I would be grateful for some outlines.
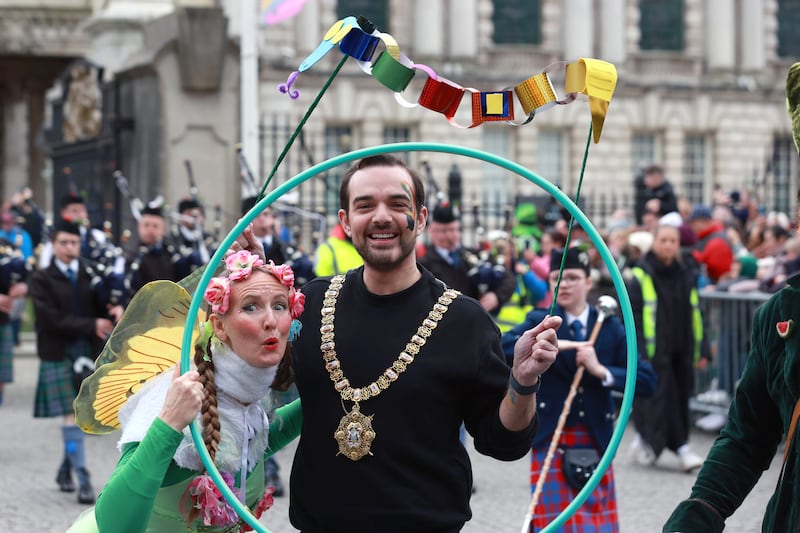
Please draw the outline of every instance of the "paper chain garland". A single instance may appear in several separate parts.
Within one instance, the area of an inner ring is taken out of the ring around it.
[[[299,74],[311,68],[337,45],[343,54],[355,58],[361,69],[392,91],[399,104],[410,108],[421,106],[442,114],[451,125],[462,129],[473,128],[487,122],[501,121],[517,126],[531,122],[536,114],[558,104],[567,104],[575,100],[578,93],[587,94],[592,118],[594,143],[599,141],[608,107],[616,85],[617,75],[615,65],[601,60],[582,57],[574,63],[556,62],[540,73],[530,77],[515,86],[493,91],[483,91],[461,86],[439,75],[427,65],[416,63],[400,52],[399,44],[390,34],[379,31],[370,21],[363,17],[348,16],[334,23],[326,33],[318,46],[288,78],[286,83],[279,86],[279,91],[295,99],[299,97],[299,91],[293,88]],[[409,102],[402,94],[419,70],[425,72],[428,77],[416,102]],[[467,91],[471,96],[472,123],[466,126],[458,123],[454,118]],[[564,98],[558,98],[548,73],[561,66],[565,67]],[[518,99],[526,118],[515,122],[513,94]],[[373,62],[376,50],[381,42],[384,48]]]

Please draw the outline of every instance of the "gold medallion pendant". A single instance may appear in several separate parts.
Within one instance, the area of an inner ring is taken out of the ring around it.
[[[342,454],[354,461],[356,461],[367,455],[373,455],[370,451],[371,444],[376,435],[372,427],[371,420],[374,415],[366,416],[360,413],[359,403],[355,403],[353,409],[342,417],[334,436],[339,446],[339,451],[337,455]]]
[[[353,461],[357,461],[367,455],[373,455],[370,449],[376,435],[371,423],[374,415],[366,416],[360,413],[359,402],[368,400],[385,390],[405,372],[419,354],[421,349],[425,344],[452,303],[460,293],[446,287],[433,306],[411,337],[405,348],[385,371],[364,387],[352,387],[349,380],[345,375],[336,352],[335,329],[335,316],[337,300],[345,279],[345,275],[337,275],[332,278],[324,298],[321,310],[320,349],[329,376],[342,401],[354,401],[354,407],[342,417],[334,435],[339,447],[338,455],[344,455]]]

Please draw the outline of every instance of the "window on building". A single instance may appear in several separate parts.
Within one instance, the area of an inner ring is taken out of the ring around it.
[[[684,178],[682,196],[686,197],[692,203],[703,203],[704,199],[704,186],[709,168],[707,161],[706,137],[701,134],[690,134],[685,137],[684,144],[683,175]]]
[[[490,163],[482,163],[482,196],[480,201],[481,207],[481,224],[488,229],[500,229],[504,227],[506,210],[511,205],[511,174],[506,170]],[[483,150],[502,158],[511,159],[512,129],[504,126],[494,127],[484,126],[482,138]]]
[[[792,207],[794,204],[797,187],[798,166],[796,149],[793,140],[790,136],[781,135],[774,138],[773,145],[773,151],[771,165],[773,184],[771,189],[773,196],[771,204],[773,210],[780,211],[793,218],[794,211]]]
[[[349,16],[363,16],[369,20],[380,30],[385,32],[389,32],[388,5],[388,0],[338,0],[337,5],[337,15],[340,19]]]
[[[633,165],[632,172],[634,176],[638,175],[645,167],[651,164],[658,163],[660,160],[657,148],[656,135],[651,132],[635,132],[632,137],[631,153]]]
[[[558,187],[563,187],[564,183],[565,163],[565,151],[564,134],[559,130],[550,130],[544,129],[539,131],[539,136],[537,144],[537,164],[536,173]]]
[[[385,126],[383,129],[383,142],[386,144],[407,142],[410,141],[410,128],[405,126]],[[393,155],[405,161],[406,163],[410,163],[409,152],[395,152]]]
[[[684,0],[647,0],[640,3],[640,49],[645,50],[670,50],[679,51],[684,49]]]
[[[800,2],[797,0],[778,0],[778,56],[794,58],[800,57]]]
[[[493,0],[494,7],[492,16],[493,28],[493,42],[497,44],[541,44],[542,37],[541,30],[541,6],[539,0]]]
[[[324,138],[324,153],[326,160],[351,150],[353,146],[353,130],[351,125],[329,125],[325,127]],[[328,215],[337,213],[339,209],[339,186],[344,175],[349,165],[345,164],[332,168],[324,175],[325,193],[325,208]]]

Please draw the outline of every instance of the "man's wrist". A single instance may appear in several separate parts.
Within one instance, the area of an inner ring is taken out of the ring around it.
[[[519,383],[515,378],[512,371],[509,378],[509,387],[516,393],[523,396],[535,394],[539,391],[541,383],[541,375],[538,375],[536,382],[532,385],[528,386],[524,386]]]

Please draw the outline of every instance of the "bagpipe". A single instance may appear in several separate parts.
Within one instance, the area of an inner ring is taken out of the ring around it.
[[[0,271],[0,294],[8,294],[12,286],[18,283],[26,282],[28,277],[34,271],[33,261],[25,259],[20,250],[12,244],[0,238]]]
[[[125,306],[130,297],[130,293],[125,283],[126,278],[124,268],[120,268],[117,262],[125,260],[121,250],[117,248],[102,257],[100,262],[89,260],[83,260],[82,266],[90,278],[90,286],[99,306],[109,309],[118,305]]]
[[[299,248],[290,243],[285,243],[285,250],[286,264],[292,267],[295,277],[295,282],[298,288],[315,277],[313,258]],[[240,173],[245,197],[254,199],[258,198],[259,187],[242,151],[241,146],[237,146],[237,155],[240,168]],[[324,216],[295,207],[278,203],[273,206],[281,211],[286,210],[293,211],[299,215],[317,219],[323,229],[325,222]]]
[[[307,282],[314,278],[315,276],[313,259],[305,252],[292,246],[287,246],[286,253],[287,258],[286,263],[291,266],[295,276],[295,284],[299,289]]]
[[[172,231],[171,231],[173,243],[177,248],[177,253],[174,257],[177,274],[179,279],[187,276],[209,262],[210,258],[216,250],[219,242],[215,235],[205,233],[203,226],[203,216],[205,212],[205,208],[199,197],[199,190],[195,182],[191,160],[184,160],[189,188],[189,195],[180,201],[177,212],[172,211],[168,213],[173,220]],[[216,219],[214,223],[215,230],[221,226],[221,207],[217,206],[214,211]],[[198,208],[200,215],[183,213]]]
[[[17,215],[20,222],[20,226],[28,232],[35,247],[46,239],[46,217],[44,212],[33,199],[33,195],[30,187],[23,187],[18,193],[13,194],[10,210]]]
[[[465,261],[469,267],[467,274],[470,280],[478,289],[479,295],[494,291],[501,286],[508,270],[508,263],[505,246],[501,242],[508,239],[504,238],[505,232],[489,232],[487,239],[477,251],[466,253]]]
[[[167,255],[174,271],[165,277],[169,279],[182,279],[207,263],[216,250],[218,240],[212,235],[206,234],[203,230],[201,221],[198,216],[185,215],[178,211],[168,208],[162,196],[158,196],[146,204],[130,192],[127,179],[119,170],[114,173],[116,186],[128,201],[133,218],[138,222],[143,214],[158,213],[167,221],[171,222],[170,227],[163,240],[157,247],[139,246],[135,253],[129,254],[122,282],[124,293],[128,299],[142,284],[139,270],[142,262],[149,253],[162,253]],[[200,201],[190,162],[186,159],[185,164],[189,181],[189,196],[180,202],[204,210]],[[215,209],[216,217],[221,217],[221,208]],[[215,227],[221,225],[221,221],[215,220]]]
[[[125,305],[130,296],[125,287],[125,255],[123,249],[115,244],[111,238],[109,226],[101,239],[98,233],[102,231],[94,228],[87,228],[86,246],[82,245],[81,262],[81,268],[84,269],[90,279],[90,286],[97,302],[101,307],[108,308],[118,305]]]

